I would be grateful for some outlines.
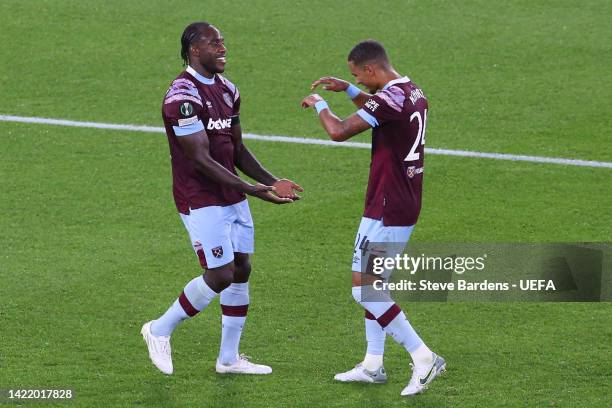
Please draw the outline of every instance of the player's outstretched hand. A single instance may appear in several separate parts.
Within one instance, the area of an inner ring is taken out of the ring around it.
[[[293,199],[285,197],[279,197],[271,192],[275,191],[275,186],[268,186],[258,183],[250,188],[247,192],[247,194],[254,196],[266,201],[276,204],[283,204],[292,203]]]
[[[274,192],[275,195],[282,198],[289,198],[293,200],[298,200],[301,198],[295,191],[303,192],[304,191],[302,187],[290,180],[286,179],[279,179],[273,185],[275,189]]]
[[[304,108],[306,108],[313,107],[317,102],[325,100],[319,95],[317,94],[311,94],[303,99],[301,105]]]
[[[349,82],[338,78],[326,76],[319,79],[315,81],[311,84],[311,90],[314,90],[319,84],[324,84],[323,89],[336,92],[341,92],[346,90],[349,86]]]

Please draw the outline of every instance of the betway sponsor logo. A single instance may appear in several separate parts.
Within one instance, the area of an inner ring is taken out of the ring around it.
[[[207,130],[214,130],[212,129],[219,130],[225,129],[231,127],[231,119],[222,119],[214,120],[210,117],[207,126]]]

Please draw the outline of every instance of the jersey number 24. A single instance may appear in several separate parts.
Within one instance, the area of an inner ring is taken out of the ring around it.
[[[425,136],[427,117],[427,109],[425,109],[422,117],[419,111],[413,113],[410,118],[410,123],[416,118],[418,122],[418,132],[414,142],[409,152],[404,161],[415,161],[420,159],[420,153],[416,152],[419,145],[419,143],[424,146],[425,142]]]

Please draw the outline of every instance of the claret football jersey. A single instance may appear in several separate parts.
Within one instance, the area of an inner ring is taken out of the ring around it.
[[[194,162],[187,157],[179,144],[178,139],[203,130],[207,133],[211,158],[236,175],[234,164],[234,147],[231,128],[232,118],[240,114],[240,95],[235,85],[217,73],[211,80],[199,74],[191,67],[187,67],[172,83],[165,96],[162,107],[162,115],[170,149],[173,180],[173,193],[176,206],[179,212],[186,214],[192,209],[210,206],[225,206],[234,204],[245,199],[245,195],[240,191],[222,186],[197,171]]]
[[[421,207],[423,176],[425,134],[427,119],[428,102],[422,90],[406,76],[389,82],[384,88],[367,100],[357,114],[372,126],[372,141],[371,164],[366,195],[364,217],[381,220],[385,226],[410,226],[417,222]]]

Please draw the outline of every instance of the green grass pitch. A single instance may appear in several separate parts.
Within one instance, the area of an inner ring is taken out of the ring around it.
[[[334,384],[333,374],[358,362],[364,351],[362,312],[351,299],[349,270],[353,240],[362,210],[370,153],[366,150],[252,141],[247,144],[273,173],[295,179],[306,189],[303,201],[282,208],[250,199],[256,226],[250,308],[241,350],[274,368],[274,374],[264,378],[219,376],[213,371],[221,334],[218,301],[198,317],[180,326],[173,337],[175,375],[165,378],[150,365],[139,331],[143,322],[159,315],[200,269],[172,203],[167,143],[164,135],[0,122],[0,388],[74,388],[76,400],[53,406],[88,407],[188,407],[192,406],[295,407],[449,407],[500,406],[609,407],[612,378],[611,303],[418,303],[401,305],[425,341],[447,359],[450,371],[421,396],[406,400],[398,395],[410,376],[407,354],[388,339],[385,365],[391,381],[381,386]],[[396,68],[422,86],[431,101],[426,143],[430,147],[612,161],[612,92],[610,3],[605,1],[415,2],[270,2],[11,1],[0,3],[0,114],[161,126],[160,103],[168,84],[180,70],[178,38],[186,23],[204,18],[221,28],[228,46],[227,76],[239,86],[243,99],[241,121],[246,132],[324,138],[313,112],[303,112],[298,105],[313,79],[329,74],[349,78],[344,59],[354,42],[373,37],[385,43]],[[423,212],[412,239],[416,242],[612,242],[612,170],[428,155]],[[333,110],[345,116],[353,110],[344,95],[327,95]]]

